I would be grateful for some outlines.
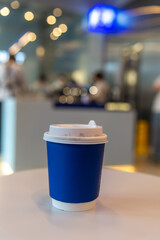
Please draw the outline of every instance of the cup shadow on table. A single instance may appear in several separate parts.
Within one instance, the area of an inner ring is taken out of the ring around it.
[[[51,214],[56,211],[56,212],[65,213],[78,213],[76,212],[65,211],[57,209],[56,208],[52,206],[52,204],[50,196],[46,194],[46,191],[38,191],[40,192],[36,192],[32,197],[33,199],[36,203],[39,208],[40,209],[45,212],[49,214]],[[97,200],[96,207],[90,210],[84,211],[83,210],[83,214],[84,213],[97,212],[97,211],[102,213],[104,214],[108,213],[113,214],[113,210],[108,207],[107,206],[107,202],[105,198],[101,198]],[[78,212],[79,213],[82,213],[82,212]]]
[[[100,226],[101,227],[103,227],[107,225],[110,226],[116,224],[117,224],[118,219],[116,215],[117,215],[115,211],[107,206],[107,202],[105,198],[98,199],[97,202],[96,207],[90,210],[81,212],[72,212],[64,211],[57,209],[52,206],[51,198],[47,195],[47,191],[43,190],[44,191],[35,192],[32,198],[35,203],[40,210],[45,213],[47,220],[52,224],[56,225],[56,227],[58,227],[62,226],[66,228],[69,227],[72,223],[72,227],[78,228],[76,227],[80,224],[85,226],[82,226],[86,228],[86,223],[88,227],[92,227],[94,223],[94,222]],[[105,221],[103,221],[103,220],[105,216]]]
[[[101,196],[97,199],[96,208],[87,211],[81,212],[70,212],[64,211],[57,209],[52,206],[51,199],[47,193],[47,190],[44,189],[44,190],[37,192],[33,195],[33,199],[37,205],[40,210],[44,212],[49,216],[49,215],[53,216],[54,214],[59,215],[63,214],[63,216],[68,215],[76,216],[77,214],[79,215],[83,213],[83,215],[101,215],[101,216],[105,215],[115,217],[120,214],[125,215],[132,217],[137,215],[137,211],[139,217],[143,217],[145,213],[147,213],[154,217],[159,216],[160,212],[155,210],[159,208],[159,199],[154,199],[145,198],[141,196],[128,196],[124,197],[116,196],[113,197]]]

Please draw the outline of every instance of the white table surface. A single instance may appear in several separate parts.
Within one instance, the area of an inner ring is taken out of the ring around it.
[[[56,209],[51,206],[51,201],[48,195],[48,182],[47,169],[34,170],[19,172],[9,176],[0,177],[0,239],[5,240],[60,240],[64,239],[71,240],[129,240],[160,240],[160,178],[153,176],[143,174],[122,172],[110,169],[103,169],[101,191],[96,208],[92,210],[84,212],[66,212]]]

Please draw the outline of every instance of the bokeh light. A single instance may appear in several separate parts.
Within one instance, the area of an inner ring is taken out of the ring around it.
[[[28,40],[31,42],[35,41],[37,37],[35,33],[33,32],[29,32],[27,35]]]
[[[54,16],[59,17],[62,15],[62,10],[59,8],[55,8],[53,11]]]
[[[89,18],[90,16],[89,20],[89,24],[93,26],[97,26],[100,19],[100,11],[99,11],[96,9],[94,9],[90,14]]]
[[[76,82],[77,84],[82,86],[86,84],[87,82],[87,76],[85,71],[80,69],[76,69],[78,70],[73,71],[71,77],[72,75],[72,77]]]
[[[63,34],[64,33],[67,32],[68,28],[66,24],[61,24],[60,23],[59,28]]]
[[[63,95],[59,97],[59,102],[63,104],[66,103],[67,103],[67,97]]]
[[[143,44],[138,42],[139,43],[134,44],[133,46],[133,50],[135,50],[137,52],[141,52],[142,51],[144,47],[143,48]]]
[[[74,96],[79,96],[80,94],[79,88],[72,88],[71,90],[71,94]]]
[[[27,35],[28,37],[28,32],[24,34],[18,41],[18,45],[21,47],[22,47],[26,46],[29,42],[31,40],[28,40],[28,39]]]
[[[52,25],[56,23],[56,18],[52,15],[51,15],[47,17],[47,20],[46,20],[49,25]]]
[[[117,10],[112,7],[105,4],[97,4],[91,8],[88,13],[88,27],[89,31],[97,32],[106,33],[109,31],[114,30],[115,26],[116,28],[116,24]]]
[[[25,20],[28,21],[32,21],[34,18],[34,14],[30,11],[29,11],[25,13],[24,16]]]
[[[36,53],[38,57],[43,57],[45,54],[45,48],[43,46],[39,46],[38,48],[37,46]]]
[[[71,94],[71,89],[69,87],[65,87],[63,90],[63,94],[67,96]]]
[[[103,9],[101,19],[102,23],[107,26],[108,25],[112,24],[116,16],[115,11],[112,9]]]
[[[50,34],[51,41],[52,40],[57,40],[59,38],[57,37],[53,34],[53,33],[52,31]]]
[[[90,94],[92,95],[96,95],[98,92],[98,90],[96,86],[91,86],[89,89]]]
[[[16,58],[16,62],[21,65],[22,64],[23,64],[26,58],[26,54],[23,52],[18,52],[15,57]]]
[[[10,11],[8,7],[3,7],[0,11],[1,15],[4,16],[8,16],[10,13]]]
[[[9,49],[9,53],[14,55],[20,51],[21,49],[21,47],[17,44],[19,43],[16,43],[12,45]]]
[[[60,29],[58,28],[54,28],[52,34],[53,32],[53,35],[57,37],[61,36],[61,34],[62,34]]]
[[[14,9],[18,9],[20,6],[20,5],[19,1],[15,0],[16,1],[11,2],[10,6]]]
[[[0,62],[2,63],[6,63],[8,61],[9,57],[8,51],[6,50],[0,50]]]
[[[111,103],[106,103],[105,108],[106,110],[113,111],[127,111],[131,110],[131,105],[128,103],[119,103],[109,102]]]
[[[67,102],[68,104],[72,104],[74,101],[74,97],[72,96],[68,96],[67,98]]]

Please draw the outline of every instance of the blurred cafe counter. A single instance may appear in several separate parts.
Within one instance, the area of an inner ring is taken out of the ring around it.
[[[103,126],[103,130],[108,136],[108,143],[106,144],[104,158],[104,165],[112,165],[131,164],[133,163],[134,141],[135,134],[136,112],[130,108],[129,104],[115,103],[109,103],[103,108],[99,107],[79,106],[59,106],[48,100],[22,99],[9,98],[2,101],[1,112],[1,142],[2,144],[1,149],[2,161],[7,162],[14,171],[36,168],[47,167],[45,144],[43,140],[43,133],[48,130],[48,126],[53,123],[71,123],[88,124],[89,120],[94,120],[99,125]]]

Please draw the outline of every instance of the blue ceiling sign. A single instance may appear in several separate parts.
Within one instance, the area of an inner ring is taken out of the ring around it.
[[[97,4],[90,9],[88,13],[88,30],[92,32],[95,32],[106,33],[114,31],[116,28],[117,10],[114,8],[110,6],[103,4]]]

